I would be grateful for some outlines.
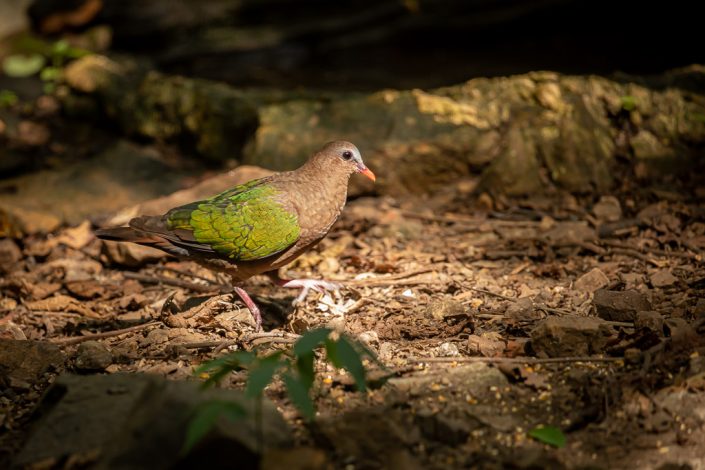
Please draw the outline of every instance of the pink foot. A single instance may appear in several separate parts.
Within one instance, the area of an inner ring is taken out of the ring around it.
[[[293,305],[297,305],[303,301],[311,290],[321,293],[325,291],[335,291],[339,290],[340,286],[334,283],[322,280],[306,279],[295,279],[284,282],[281,286],[287,288],[301,288],[302,290],[293,302]]]
[[[290,280],[280,278],[276,272],[274,273],[268,273],[268,275],[273,282],[281,287],[290,288],[301,288],[301,291],[292,304],[297,305],[303,301],[311,290],[321,293],[325,291],[336,291],[340,289],[340,285],[328,281],[311,279],[296,279]]]
[[[258,307],[245,290],[239,287],[235,286],[233,288],[234,290],[249,309],[252,315],[255,322],[256,327],[256,331],[260,331],[262,326],[262,319],[260,311]]]

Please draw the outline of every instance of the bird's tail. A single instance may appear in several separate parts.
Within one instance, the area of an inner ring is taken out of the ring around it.
[[[124,242],[130,242],[146,244],[150,244],[155,242],[155,238],[144,232],[130,227],[113,227],[115,228],[99,229],[94,231],[95,235],[99,238],[104,240]]]
[[[183,248],[174,245],[158,233],[154,233],[134,227],[116,227],[114,228],[100,229],[93,231],[98,238],[109,241],[122,242],[130,242],[158,249],[177,257],[188,256],[188,251]],[[143,222],[142,218],[134,219],[129,223],[138,222]]]

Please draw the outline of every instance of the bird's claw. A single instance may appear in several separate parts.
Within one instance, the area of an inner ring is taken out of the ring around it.
[[[298,305],[304,301],[310,291],[312,290],[316,292],[322,293],[326,291],[338,291],[341,287],[340,285],[329,281],[309,279],[296,279],[285,282],[282,286],[288,288],[301,288],[302,290],[292,303],[294,306]]]

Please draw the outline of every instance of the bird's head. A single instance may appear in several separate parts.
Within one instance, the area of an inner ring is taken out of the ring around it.
[[[356,146],[349,142],[345,141],[334,141],[325,145],[318,154],[324,157],[327,165],[335,165],[335,167],[346,170],[350,173],[359,173],[374,181],[376,180],[374,173],[365,166],[360,153]]]

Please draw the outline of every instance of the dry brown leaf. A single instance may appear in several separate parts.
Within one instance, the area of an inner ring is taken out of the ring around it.
[[[59,295],[45,299],[24,303],[28,308],[33,311],[65,312],[76,313],[93,318],[100,318],[100,316],[83,305],[78,301],[72,297],[64,295]]]
[[[91,228],[90,222],[86,220],[76,227],[65,229],[60,235],[53,239],[55,244],[63,244],[75,249],[80,249],[87,245],[94,237]]]

